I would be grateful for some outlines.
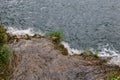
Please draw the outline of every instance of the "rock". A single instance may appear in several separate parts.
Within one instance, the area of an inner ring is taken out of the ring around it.
[[[31,36],[34,38],[38,38],[38,39],[42,38],[42,36],[38,34],[33,35],[35,36]]]
[[[8,37],[8,43],[12,43],[14,39],[14,37],[12,35],[8,34],[7,33]]]
[[[32,38],[32,37],[27,34],[23,35],[16,35],[15,39],[16,38],[20,39],[24,39],[28,40]]]
[[[65,46],[59,43],[55,43],[57,44],[54,44],[56,49],[57,49],[64,55],[68,55],[68,50],[64,47]]]
[[[16,35],[8,34],[8,43],[11,43],[18,42],[22,39],[29,40],[33,37],[28,35],[29,34],[21,35]]]
[[[44,38],[38,39],[32,38],[31,40],[27,40],[21,39],[18,43],[14,44],[15,43],[11,44],[11,50],[15,51],[14,52],[15,58],[14,57],[15,65],[13,68],[14,70],[12,75],[11,80],[100,80],[105,77],[106,77],[108,73],[116,70],[120,68],[118,68],[110,67],[106,65],[105,64],[103,61],[97,58],[91,57],[93,56],[87,57],[86,57],[75,55],[71,56],[69,55],[65,56],[61,54],[61,51],[57,48],[55,47],[58,45],[54,45],[50,40]]]
[[[27,33],[26,35],[24,35],[23,39],[29,40],[33,37],[31,35],[30,37]]]
[[[53,42],[54,43],[58,44],[60,41],[60,39],[59,38],[55,36],[52,36],[50,37]]]

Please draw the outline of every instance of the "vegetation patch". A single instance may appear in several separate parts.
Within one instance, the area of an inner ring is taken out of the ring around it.
[[[4,29],[4,28],[1,24],[0,27],[0,49],[7,41],[8,35],[7,37],[6,29]]]
[[[0,54],[0,80],[2,79],[5,80],[3,79],[8,80],[10,73],[10,71],[9,71],[11,67],[11,60],[12,54],[9,49],[9,46],[8,45],[4,45],[1,49]]]
[[[120,76],[112,75],[111,74],[107,77],[111,80],[120,80]]]
[[[4,28],[1,24],[0,27],[0,80],[9,80],[10,71],[11,65],[11,60],[12,54],[10,50],[8,45],[7,44],[8,38],[8,34],[6,33],[6,29],[4,29]]]
[[[64,40],[64,36],[62,31],[51,31],[53,32],[49,32],[45,34],[45,37],[50,38],[55,42],[59,42]]]

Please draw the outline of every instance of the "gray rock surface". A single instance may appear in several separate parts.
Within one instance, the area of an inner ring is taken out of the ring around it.
[[[49,40],[44,38],[40,38],[42,39],[35,39],[27,40],[21,39],[19,42],[11,44],[11,48],[14,52],[14,63],[15,61],[14,67],[13,78],[12,76],[11,80],[99,80],[107,75],[107,71],[109,71],[113,68],[109,68],[107,69],[106,67],[99,59],[87,57],[77,56],[79,55],[69,56],[70,55],[66,56],[62,55],[60,51],[56,49],[54,44]]]

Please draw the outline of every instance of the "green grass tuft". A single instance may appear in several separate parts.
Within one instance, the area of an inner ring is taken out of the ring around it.
[[[65,40],[64,39],[64,36],[62,31],[51,31],[53,32],[49,32],[45,34],[45,36],[50,38],[55,37],[56,37],[61,41]]]

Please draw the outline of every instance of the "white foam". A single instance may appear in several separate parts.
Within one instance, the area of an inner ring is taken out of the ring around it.
[[[114,65],[116,65],[120,67],[120,55],[119,55],[117,50],[109,48],[104,48],[106,47],[102,48],[102,50],[103,51],[99,52],[98,56],[101,57],[111,57],[111,60],[107,62],[107,64]],[[71,46],[66,42],[62,42],[60,43],[64,45],[64,46],[68,51],[69,55],[80,54],[84,51],[82,50],[80,50],[69,47]],[[92,48],[90,49],[93,51],[94,51]],[[105,44],[105,46],[106,46],[106,45]],[[107,44],[107,46],[108,46],[108,45]]]
[[[119,66],[120,68],[120,56],[119,51],[117,51],[112,45],[106,44],[108,45],[103,45],[101,49],[102,49],[101,53],[100,51],[99,54],[100,52],[99,57],[111,57],[111,58],[107,63],[107,64]]]
[[[99,52],[99,56],[102,57],[113,57],[118,56],[118,52],[115,51],[110,49],[103,48],[101,52]]]
[[[98,55],[100,57],[113,57],[118,56],[118,51],[114,49],[108,48],[106,48],[106,44],[105,46],[101,48],[101,50]],[[69,54],[71,55],[76,54],[80,54],[85,50],[80,50],[72,48],[70,46],[68,43],[63,41],[63,42],[60,43],[63,44],[66,49],[67,49]],[[93,51],[94,54],[94,50],[92,48],[89,50]],[[108,45],[107,44],[107,46],[108,46]]]
[[[22,35],[29,34],[27,35],[33,36],[34,34],[34,32],[32,28],[24,29],[19,29],[11,27],[8,27],[7,32],[13,35]]]
[[[118,56],[118,52],[119,53],[112,45],[107,44],[105,45],[99,46],[99,47],[101,51],[99,52],[99,56],[102,57],[113,57]]]
[[[119,66],[120,68],[120,55],[119,55],[115,57],[111,57],[113,58],[109,61],[108,60],[108,64],[115,65]]]
[[[68,50],[69,55],[80,54],[81,54],[82,51],[81,51],[77,49],[71,48],[69,44],[66,42],[62,41],[61,44],[65,46],[64,47]]]

